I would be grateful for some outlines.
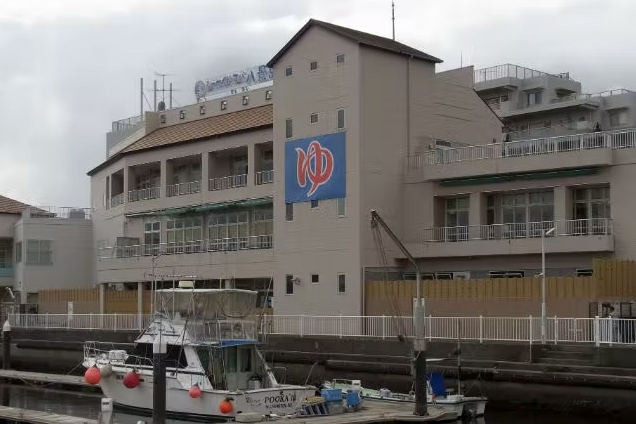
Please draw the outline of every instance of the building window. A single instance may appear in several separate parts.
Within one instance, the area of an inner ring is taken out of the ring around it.
[[[469,221],[469,198],[467,195],[466,197],[448,198],[445,203],[445,214],[446,238],[449,241],[467,240],[469,235],[468,229]]]
[[[49,240],[27,240],[27,263],[32,264],[38,264],[49,265],[53,263],[52,258],[52,242]]]
[[[319,275],[317,274],[312,274],[311,273],[310,278],[312,284],[316,284],[319,283]]]
[[[161,240],[160,233],[161,223],[158,221],[154,221],[150,222],[144,222],[144,244],[148,246],[154,246],[159,245]]]
[[[222,111],[227,109],[227,106],[228,104],[226,100],[222,100],[220,104],[220,108]]]
[[[338,277],[338,293],[345,293],[346,291],[346,278],[345,274],[338,274],[337,279]]]
[[[627,123],[628,118],[627,111],[623,110],[618,110],[620,111],[613,111],[609,113],[610,126],[613,127],[625,126]]]
[[[200,116],[201,115],[205,115],[206,111],[206,109],[205,105],[201,105],[199,109]]]
[[[291,118],[287,118],[285,124],[285,134],[286,138],[292,138],[293,136],[293,121]]]
[[[22,242],[16,242],[15,245],[14,250],[15,248],[15,263],[21,263],[22,261]]]
[[[317,61],[311,61],[310,64],[310,71],[314,71],[317,70],[318,66],[318,65]]]
[[[319,201],[317,200],[311,200],[310,203],[310,208],[315,209],[313,208],[318,208],[319,205]]]
[[[504,194],[502,197],[502,208],[503,238],[509,238],[540,237],[542,233],[554,227],[554,194],[552,190],[531,192]]]
[[[166,116],[167,115],[164,114],[160,115],[160,122],[161,124],[165,124],[166,122]]]
[[[286,203],[286,212],[285,217],[286,215],[286,221],[293,221],[294,217],[294,204],[292,203]]]
[[[523,278],[526,272],[522,271],[489,271],[488,273],[488,277],[491,278]]]
[[[235,212],[214,214],[210,216],[208,226],[208,236],[210,240],[224,240],[229,239],[231,242],[241,238],[246,238],[249,236],[248,231],[248,211],[242,211],[240,212]]]
[[[185,110],[181,110],[180,113],[180,119],[185,119],[186,115],[186,114]]]
[[[317,113],[314,113],[310,114],[310,122],[311,124],[315,124],[318,123],[318,115]]]
[[[265,94],[265,100],[272,100],[273,98],[273,91],[271,90],[267,90]]]
[[[345,216],[346,212],[346,205],[345,198],[338,198],[336,199],[337,205],[337,214],[340,218],[341,217]]]
[[[293,74],[293,68],[290,66],[285,68],[285,76],[287,77],[291,77]]]
[[[242,102],[243,106],[247,106],[249,103],[249,96],[245,95],[244,97],[243,95]]]
[[[187,253],[188,252],[193,250],[198,251],[202,237],[202,217],[194,217],[192,218],[183,218],[167,221],[166,226],[167,243],[169,251],[177,249],[179,251],[174,253],[182,253],[184,246]]]
[[[539,91],[535,92],[530,92],[526,93],[527,99],[527,106],[537,105],[542,103],[542,98],[541,94],[543,94]]]
[[[589,276],[589,277],[593,276],[593,269],[577,269],[576,272],[576,276],[579,277],[585,277]]]
[[[253,210],[252,229],[251,235],[255,236],[269,236],[273,234],[273,207],[265,208]]]
[[[589,187],[589,188],[574,189],[573,210],[574,228],[569,229],[574,235],[599,234],[605,234],[608,230],[608,224],[607,220],[611,218],[610,195],[610,187]]]
[[[345,55],[343,54],[339,54],[337,55],[336,56],[336,63],[344,63],[345,61]]]
[[[286,295],[293,295],[294,291],[294,281],[293,275],[286,275],[286,279],[285,292]]]
[[[343,109],[339,109],[337,112],[337,129],[344,129],[345,127],[345,110]]]

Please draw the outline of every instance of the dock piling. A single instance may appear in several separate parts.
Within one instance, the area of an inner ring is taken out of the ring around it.
[[[162,340],[160,333],[155,339],[153,345],[153,424],[165,424],[166,418],[166,360],[167,346],[166,342]]]
[[[8,320],[6,320],[2,328],[3,338],[3,353],[2,364],[4,370],[9,370],[11,367],[11,326]]]

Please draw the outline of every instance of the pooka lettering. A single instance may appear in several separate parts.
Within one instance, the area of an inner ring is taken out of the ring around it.
[[[295,148],[297,155],[297,180],[300,187],[305,188],[308,182],[311,184],[306,196],[311,197],[320,186],[328,182],[332,178],[334,167],[334,158],[332,152],[328,149],[324,147],[317,141],[312,141],[309,145],[306,151],[299,147]]]

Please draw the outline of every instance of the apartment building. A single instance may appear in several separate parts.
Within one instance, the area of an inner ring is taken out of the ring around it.
[[[473,67],[436,73],[438,58],[393,40],[312,19],[268,62],[272,83],[232,85],[231,79],[218,79],[228,91],[205,99],[206,83],[196,84],[200,102],[180,108],[147,113],[143,116],[116,122],[107,138],[107,159],[90,172],[95,239],[99,247],[95,278],[99,283],[124,285],[155,281],[165,285],[186,277],[197,281],[198,286],[230,286],[259,290],[264,307],[273,293],[273,308],[280,314],[363,314],[363,281],[388,266],[397,273],[406,270],[394,245],[386,242],[389,264],[385,264],[375,246],[370,220],[370,210],[375,208],[399,236],[412,242],[416,230],[423,237],[425,228],[434,222],[428,211],[437,195],[437,184],[426,180],[409,184],[411,159],[441,147],[496,143],[501,139],[502,122],[473,90]]]
[[[504,139],[510,141],[591,132],[597,130],[608,131],[634,127],[636,123],[636,92],[625,89],[616,89],[595,93],[584,93],[580,82],[574,80],[568,72],[553,74],[511,64],[504,64],[474,71],[474,88],[499,116],[506,125]]]
[[[40,290],[47,289],[83,288],[92,286],[94,263],[91,214],[89,209],[73,208],[35,207],[0,195],[0,285],[2,292],[0,299],[6,304],[32,305],[37,303],[37,295]]]
[[[636,236],[630,217],[633,210],[636,136],[635,122],[636,93],[623,89],[593,94],[582,93],[580,83],[572,79],[569,73],[552,74],[508,64],[474,71],[474,89],[501,119],[505,126],[502,142],[464,147],[444,145],[409,158],[407,192],[431,186],[431,191],[414,210],[405,221],[419,223],[412,234],[410,246],[422,260],[428,278],[528,277],[540,275],[542,245],[546,255],[546,275],[551,276],[590,275],[592,258],[599,257],[635,258],[634,241]]]

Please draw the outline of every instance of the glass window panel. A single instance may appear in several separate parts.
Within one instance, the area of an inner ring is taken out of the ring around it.
[[[456,199],[454,198],[450,198],[452,199],[446,199],[446,208],[449,209],[455,209],[456,207]]]
[[[194,228],[192,234],[192,240],[194,241],[198,241],[202,239],[202,229],[200,228]]]
[[[152,225],[153,231],[159,231],[160,229],[160,222],[154,222]]]
[[[174,243],[175,239],[175,233],[172,231],[168,232],[167,233],[167,242],[170,243]]]
[[[469,207],[469,198],[467,197],[457,198],[457,209],[468,209]]]
[[[173,229],[174,227],[174,221],[168,221],[167,224],[166,228],[169,229]]]

